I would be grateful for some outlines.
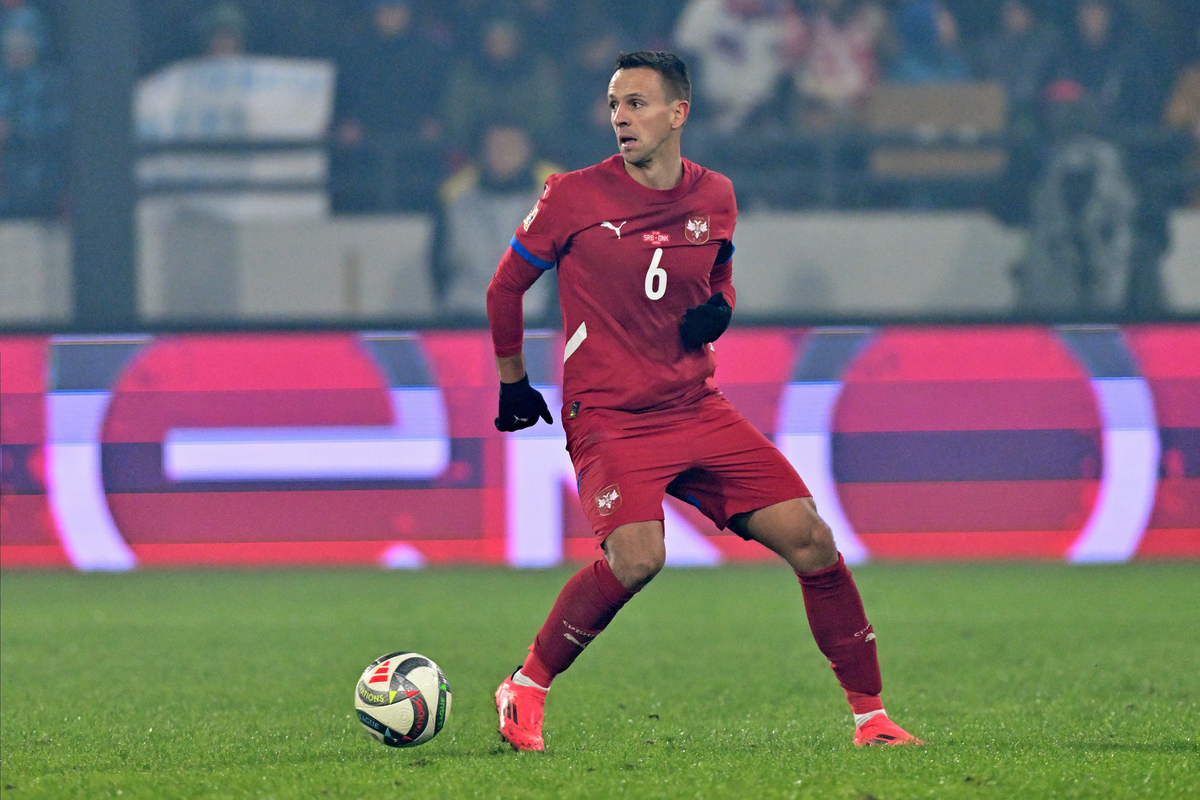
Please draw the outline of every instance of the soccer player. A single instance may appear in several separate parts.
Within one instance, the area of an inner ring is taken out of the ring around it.
[[[522,296],[546,270],[557,267],[564,330],[563,421],[583,508],[604,554],[566,582],[521,667],[495,691],[500,733],[516,750],[543,750],[543,705],[551,684],[665,563],[662,498],[666,492],[698,507],[713,523],[774,550],[797,573],[811,630],[845,692],[856,722],[854,744],[920,744],[919,740],[889,720],[883,708],[875,637],[853,580],[804,483],[781,453],[734,409],[715,386],[713,342],[727,329],[736,297],[731,280],[736,203],[730,180],[681,157],[681,132],[690,111],[690,82],[685,64],[670,52],[638,52],[619,56],[607,93],[619,154],[587,169],[550,177],[538,202],[517,230],[487,291],[487,307],[500,380],[498,430],[515,431],[553,418],[541,393],[530,386],[523,357]]]

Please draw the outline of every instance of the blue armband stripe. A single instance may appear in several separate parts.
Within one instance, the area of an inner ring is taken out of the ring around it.
[[[533,255],[520,243],[514,234],[510,242],[510,247],[519,255],[535,267],[544,271],[553,268],[557,262],[543,260]]]

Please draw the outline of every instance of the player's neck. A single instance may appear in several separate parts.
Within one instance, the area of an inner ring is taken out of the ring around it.
[[[669,190],[674,188],[682,181],[684,172],[680,153],[677,149],[673,154],[665,157],[657,157],[642,165],[635,165],[625,160],[624,167],[627,173],[636,181],[646,187],[657,190]]]

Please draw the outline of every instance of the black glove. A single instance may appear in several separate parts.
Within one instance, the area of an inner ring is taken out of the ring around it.
[[[681,336],[685,349],[693,349],[716,340],[726,329],[730,322],[733,310],[726,301],[722,293],[717,292],[705,304],[687,309],[681,328]]]
[[[497,430],[508,432],[524,429],[534,425],[539,417],[548,424],[552,424],[553,420],[542,394],[531,386],[526,374],[517,383],[500,383],[499,408],[499,416],[493,421]]]

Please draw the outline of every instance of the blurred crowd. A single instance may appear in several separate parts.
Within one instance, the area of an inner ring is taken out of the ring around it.
[[[50,55],[47,25],[39,10],[16,0],[5,0],[0,7],[0,175],[0,216],[47,216],[57,214],[65,196],[68,118],[66,85],[62,69]]]
[[[1006,224],[1043,225],[1017,277],[1029,307],[1062,291],[1086,294],[1075,302],[1108,304],[1111,296],[1142,293],[1147,311],[1160,302],[1152,274],[1136,287],[1107,285],[1099,267],[1076,264],[1070,277],[1048,276],[1068,249],[1093,265],[1108,259],[1155,259],[1164,246],[1167,208],[1196,201],[1196,150],[1200,140],[1200,0],[677,0],[635,5],[604,0],[295,0],[141,1],[139,66],[144,75],[182,58],[244,53],[330,59],[336,66],[335,110],[329,136],[331,204],[336,213],[419,211],[438,215],[443,232],[440,287],[450,303],[471,310],[482,295],[471,281],[484,280],[549,172],[584,167],[615,152],[604,93],[618,51],[672,49],[686,57],[693,71],[694,99],[688,139],[706,165],[733,173],[747,163],[770,178],[782,174],[779,159],[819,159],[804,143],[839,142],[831,164],[866,162],[875,103],[884,88],[987,84],[1002,87],[1004,167],[971,195],[926,188],[824,195],[825,205],[887,203],[926,207],[974,205],[989,208]],[[66,0],[1,0],[3,69],[0,92],[0,216],[59,214],[63,212],[68,114],[62,45],[52,40]],[[754,182],[744,183],[740,202],[752,206]],[[786,205],[790,188],[768,196]],[[793,207],[813,196],[797,189]]]

